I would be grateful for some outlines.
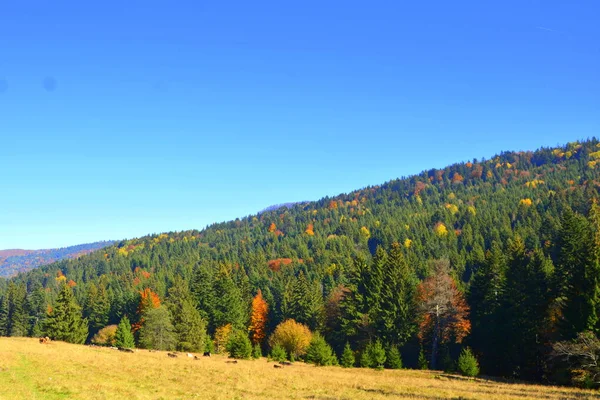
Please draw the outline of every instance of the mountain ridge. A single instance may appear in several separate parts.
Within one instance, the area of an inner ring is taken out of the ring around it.
[[[10,249],[0,250],[0,277],[10,277],[22,272],[25,272],[43,265],[52,263],[67,258],[75,258],[102,248],[112,245],[115,241],[97,241],[99,242],[88,243],[56,248],[31,250],[21,249]]]

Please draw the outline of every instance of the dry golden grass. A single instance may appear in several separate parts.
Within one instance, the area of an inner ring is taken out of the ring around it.
[[[80,346],[57,342],[40,345],[36,339],[24,338],[0,338],[0,399],[245,399],[393,399],[561,399],[600,399],[596,392],[565,388],[518,384],[509,384],[483,380],[472,380],[444,376],[433,372],[408,370],[394,371],[379,371],[360,369],[344,369],[337,367],[316,367],[299,363],[277,370],[265,359],[229,364],[223,355],[193,360],[182,354],[177,358],[168,358],[165,352],[152,352],[140,350],[132,354],[104,348]]]

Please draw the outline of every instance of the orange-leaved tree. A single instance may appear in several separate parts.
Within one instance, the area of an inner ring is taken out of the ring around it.
[[[417,298],[421,319],[419,337],[421,341],[431,341],[431,368],[435,369],[439,345],[453,341],[459,344],[470,331],[471,327],[469,319],[469,307],[465,300],[464,296],[458,289],[454,280],[449,274],[449,262],[445,260],[436,260],[434,267],[434,274],[425,279],[417,288]]]
[[[146,311],[160,307],[161,302],[159,296],[149,288],[147,288],[140,292],[140,301],[137,308],[138,322],[132,324],[132,328],[133,332],[137,332],[143,326],[144,322],[144,318],[143,316]]]
[[[253,344],[261,344],[265,338],[266,334],[265,330],[266,326],[268,311],[268,306],[267,302],[263,299],[262,293],[259,288],[258,291],[252,302],[252,310],[251,314],[249,330],[251,338]]]

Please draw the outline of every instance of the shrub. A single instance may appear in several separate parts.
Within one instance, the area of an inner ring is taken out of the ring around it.
[[[305,325],[299,323],[292,319],[288,319],[277,326],[274,332],[270,337],[269,344],[273,347],[277,345],[282,346],[289,356],[295,359],[304,355],[311,342],[312,334],[309,328]]]
[[[361,354],[359,363],[360,367],[365,368],[369,368],[371,364],[370,357],[368,352],[367,349],[364,349]]]
[[[479,366],[477,361],[475,357],[467,346],[461,353],[458,360],[458,369],[461,374],[465,376],[474,377],[479,374]]]
[[[240,330],[236,330],[230,334],[227,342],[226,349],[229,353],[229,357],[234,358],[243,359],[247,359],[251,358],[252,354],[252,345],[248,336],[246,332]]]
[[[277,344],[271,349],[270,358],[271,359],[275,361],[282,362],[286,360],[287,359],[287,355],[285,349],[281,346]]]
[[[335,364],[337,361],[332,349],[322,336],[319,334],[314,334],[306,353],[306,362],[314,364],[318,366],[326,366]]]
[[[342,367],[346,368],[350,368],[354,367],[355,363],[355,356],[348,342],[346,344],[343,351],[341,359],[341,363]]]
[[[257,359],[261,358],[262,356],[262,352],[260,344],[259,345],[258,343],[254,345],[252,351],[252,358]]]
[[[103,328],[92,338],[91,342],[96,345],[105,346],[115,346],[115,336],[117,329],[117,325],[110,325]]]
[[[214,339],[214,349],[216,353],[221,353],[225,349],[227,349],[227,345],[228,341],[233,329],[231,323],[223,326],[219,327],[215,330]]]
[[[205,341],[204,350],[206,352],[213,353],[214,351],[214,343],[209,336],[207,336]]]
[[[385,364],[387,368],[394,369],[402,369],[403,365],[401,355],[396,345],[393,345],[389,347],[387,354],[386,364]]]
[[[427,370],[428,368],[428,362],[424,352],[423,348],[421,347],[418,358],[418,368],[422,370]]]

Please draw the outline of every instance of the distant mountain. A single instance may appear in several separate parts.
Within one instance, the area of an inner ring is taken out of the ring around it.
[[[115,241],[102,241],[98,242],[54,249],[30,250],[14,249],[0,250],[0,277],[10,277],[29,270],[48,264],[65,259],[73,259],[96,250],[112,245]]]

